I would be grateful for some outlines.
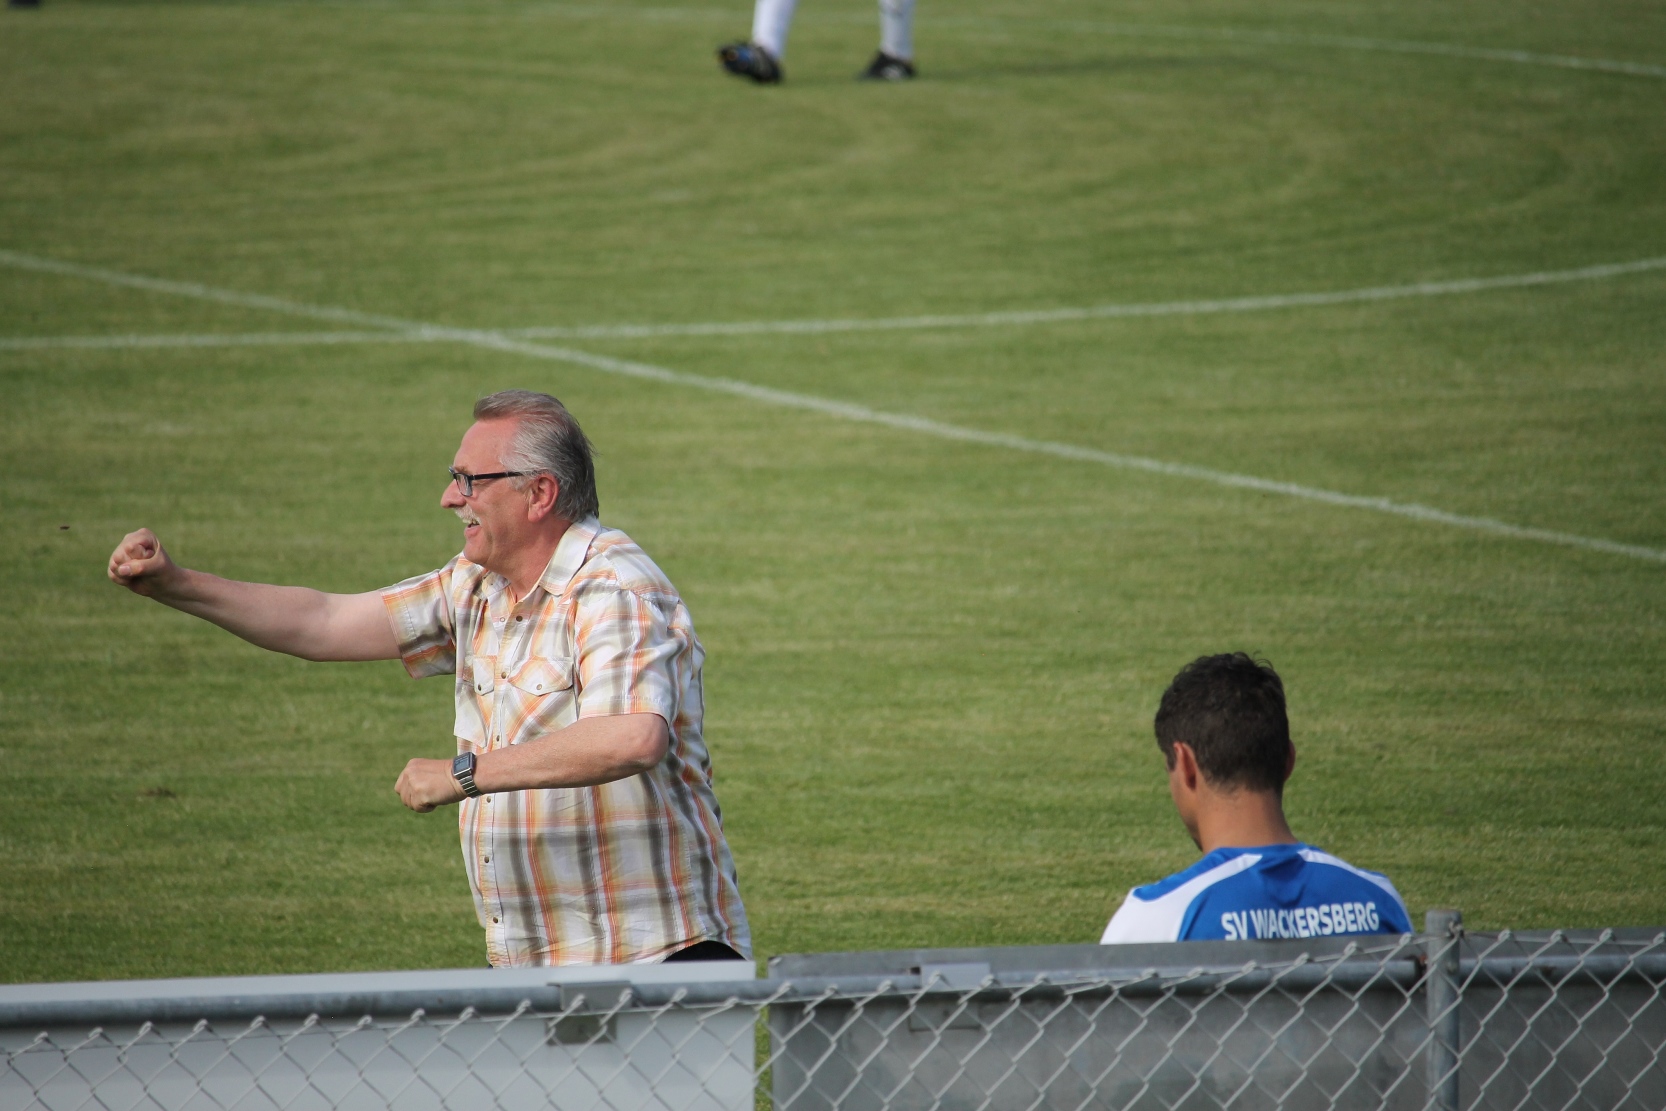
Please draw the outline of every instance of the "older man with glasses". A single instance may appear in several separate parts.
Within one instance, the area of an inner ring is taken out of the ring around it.
[[[454,459],[441,502],[464,522],[464,550],[442,568],[378,591],[354,595],[232,581],[177,566],[148,528],[127,535],[111,556],[109,577],[129,590],[212,622],[258,646],[315,661],[401,659],[412,676],[456,675],[456,760],[412,759],[394,786],[404,804],[420,813],[457,803],[465,863],[492,965],[620,963],[676,959],[738,959],[750,955],[750,937],[731,855],[724,837],[702,730],[702,650],[686,606],[664,574],[626,534],[600,525],[591,446],[571,414],[549,395],[512,389],[481,399]]]

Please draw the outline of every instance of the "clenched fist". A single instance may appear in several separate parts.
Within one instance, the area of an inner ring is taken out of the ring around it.
[[[126,535],[113,552],[108,567],[108,575],[111,581],[143,596],[154,597],[170,588],[180,576],[180,569],[170,558],[153,532],[146,527]]]
[[[427,813],[439,806],[457,803],[467,796],[451,773],[451,760],[418,758],[410,760],[394,787],[404,804],[415,812]]]

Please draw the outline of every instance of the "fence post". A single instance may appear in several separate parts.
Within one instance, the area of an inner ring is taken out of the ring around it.
[[[1428,1111],[1459,1111],[1459,1057],[1461,1030],[1461,989],[1458,972],[1461,939],[1463,935],[1461,911],[1453,909],[1432,909],[1426,912],[1424,944],[1427,964],[1426,981],[1426,1001],[1429,1038],[1427,1059]]]

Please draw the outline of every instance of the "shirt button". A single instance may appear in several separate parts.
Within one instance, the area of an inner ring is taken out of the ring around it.
[[[495,924],[499,922],[499,918],[493,916],[492,921]]]
[[[516,619],[517,622],[524,622],[525,619],[524,616],[517,616]]]
[[[483,858],[484,863],[490,864],[491,858],[488,856]]]

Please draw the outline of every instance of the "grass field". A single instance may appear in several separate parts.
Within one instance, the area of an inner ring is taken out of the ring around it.
[[[235,576],[357,592],[437,566],[461,543],[440,486],[473,398],[510,385],[556,392],[600,445],[603,519],[637,537],[687,597],[707,649],[708,737],[759,951],[1093,940],[1125,890],[1193,859],[1170,809],[1148,725],[1163,685],[1193,655],[1239,647],[1266,654],[1286,677],[1301,762],[1287,799],[1299,835],[1396,879],[1413,910],[1456,904],[1476,927],[1666,924],[1666,562],[1666,391],[1666,269],[1327,305],[872,329],[523,336],[413,340],[407,330],[39,267],[40,259],[462,330],[868,319],[1320,293],[1551,272],[1666,257],[1666,15],[1659,3],[973,0],[919,7],[920,81],[897,87],[853,83],[876,35],[868,0],[805,0],[780,89],[756,89],[718,74],[710,50],[748,28],[748,5],[449,3],[48,4],[0,18],[0,516],[0,789],[0,981],[473,965],[483,960],[450,816],[404,812],[390,787],[408,757],[452,752],[447,684],[412,684],[396,664],[318,666],[266,654],[106,584],[103,560],[125,530],[152,525],[183,563]],[[1038,442],[1147,458],[1566,534],[1558,543],[1032,450]],[[1004,446],[803,408],[806,396],[1026,441]],[[702,377],[671,382],[605,372],[590,355]],[[388,343],[303,340],[327,330],[386,332]],[[785,392],[772,400],[709,388],[715,378]],[[269,343],[124,338],[258,336]]]

